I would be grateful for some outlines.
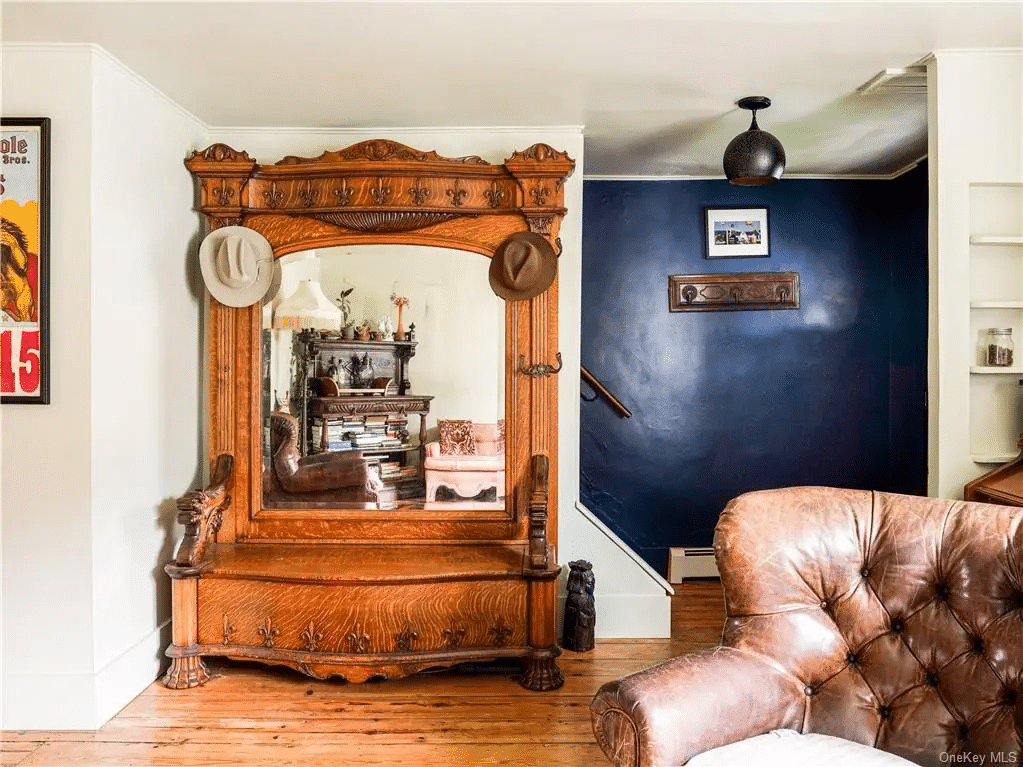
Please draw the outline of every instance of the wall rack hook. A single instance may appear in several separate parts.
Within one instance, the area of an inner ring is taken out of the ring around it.
[[[519,372],[528,377],[546,377],[552,374],[557,374],[563,368],[562,356],[559,351],[556,355],[556,367],[545,363],[539,363],[526,367],[525,362],[525,355],[520,355],[519,360]]]

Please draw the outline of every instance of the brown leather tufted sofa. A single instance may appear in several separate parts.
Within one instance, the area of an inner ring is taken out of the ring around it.
[[[682,765],[701,752],[779,728],[835,736],[880,748],[927,767],[960,763],[1023,764],[1023,509],[983,504],[829,488],[790,488],[746,494],[730,502],[721,515],[713,541],[726,603],[726,618],[721,647],[682,657],[604,685],[591,703],[596,739],[615,767]],[[985,761],[966,761],[964,755],[984,755]]]

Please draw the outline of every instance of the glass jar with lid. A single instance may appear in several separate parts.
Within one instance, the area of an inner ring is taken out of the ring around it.
[[[1014,350],[1014,345],[1011,328],[990,328],[987,333],[986,362],[987,366],[1009,367],[1013,366]]]

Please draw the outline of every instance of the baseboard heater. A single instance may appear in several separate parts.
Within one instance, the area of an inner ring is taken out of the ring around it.
[[[688,578],[697,578],[718,577],[713,547],[698,547],[684,548],[669,548],[669,566],[668,571],[670,583],[679,583]]]

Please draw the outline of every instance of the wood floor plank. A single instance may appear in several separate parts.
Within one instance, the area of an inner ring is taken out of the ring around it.
[[[33,752],[43,745],[42,741],[37,740],[33,741],[9,742],[0,742],[0,766],[5,767],[15,767],[22,764]]]
[[[350,684],[338,680],[314,681],[287,669],[213,659],[209,662],[213,677],[205,686],[191,690],[169,690],[156,681],[97,732],[0,732],[0,767],[224,767],[229,764],[250,767],[336,767],[342,765],[385,767],[504,767],[598,767],[606,762],[593,738],[589,712],[590,701],[601,684],[675,656],[717,645],[724,621],[720,586],[715,582],[694,582],[681,585],[672,605],[672,639],[602,640],[588,653],[565,653],[558,659],[566,679],[565,687],[549,693],[534,693],[519,687],[512,664],[476,668],[476,672],[445,671],[378,683]]]
[[[426,745],[409,745],[398,748],[390,744],[361,744],[356,748],[341,750],[334,744],[300,745],[264,745],[245,742],[216,747],[201,743],[171,744],[125,743],[80,743],[56,742],[43,745],[22,763],[22,767],[71,767],[76,764],[85,767],[224,767],[229,764],[251,767],[335,767],[342,764],[356,767],[390,765],[405,767],[477,767],[484,765],[496,767],[589,767],[601,764],[605,758],[594,742],[550,745],[477,743],[459,746],[455,748]]]

